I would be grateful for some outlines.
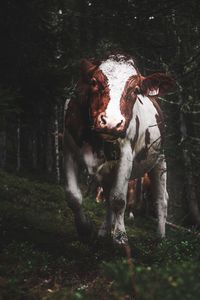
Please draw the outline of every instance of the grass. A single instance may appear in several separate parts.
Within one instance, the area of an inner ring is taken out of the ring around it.
[[[117,248],[109,241],[100,241],[95,240],[88,244],[84,244],[79,241],[74,226],[71,212],[67,207],[63,188],[56,185],[35,182],[0,171],[0,290],[0,299],[9,299],[66,300],[94,300],[124,300],[133,299],[133,276],[137,299],[146,300],[200,299],[200,254],[199,250],[200,240],[198,234],[167,228],[167,239],[160,241],[156,238],[156,231],[155,224],[150,220],[138,216],[133,222],[126,220],[131,252],[131,258],[128,262],[124,250]],[[85,205],[86,210],[96,226],[100,224],[104,211],[102,205],[95,203],[93,199],[87,197]]]

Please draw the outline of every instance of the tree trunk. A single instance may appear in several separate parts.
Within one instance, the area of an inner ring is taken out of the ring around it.
[[[17,165],[16,170],[17,168],[17,172],[19,172],[21,168],[21,124],[20,117],[18,117],[17,122]]]
[[[59,134],[58,117],[58,107],[59,106],[55,105],[55,123],[54,121],[55,129],[55,139],[54,137],[55,145],[55,159],[56,175],[56,180],[59,185],[60,181],[60,170],[59,153]]]
[[[50,173],[51,175],[53,168],[53,163],[52,150],[53,134],[52,123],[50,119],[49,124],[47,132],[47,139],[46,156],[46,164],[48,173]],[[55,141],[55,146],[57,143],[57,141]],[[57,124],[55,124],[55,127],[57,127]],[[56,149],[56,146],[55,147]]]
[[[37,169],[37,164],[38,166],[37,160],[38,162],[37,155],[37,137],[34,131],[32,138],[32,165],[33,169]]]
[[[186,196],[189,209],[193,220],[192,221],[198,226],[200,226],[200,209],[198,203],[198,199],[196,194],[196,190],[195,186],[194,177],[192,169],[192,164],[190,154],[186,146],[184,145],[186,140],[188,139],[188,135],[187,128],[185,120],[185,116],[181,108],[180,113],[180,123],[181,141],[183,145],[182,152],[183,159],[184,165],[184,172],[186,187]],[[179,102],[182,106],[183,102],[183,98],[182,93],[183,89],[181,85],[179,85],[179,95],[178,93],[179,98]]]
[[[5,167],[6,163],[6,132],[7,131],[4,130],[0,131],[0,167],[3,168]]]

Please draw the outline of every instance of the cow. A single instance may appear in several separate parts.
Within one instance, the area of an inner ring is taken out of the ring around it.
[[[151,179],[154,183],[156,195],[158,218],[158,233],[160,237],[165,237],[165,226],[167,214],[167,205],[168,195],[166,187],[166,162],[163,152],[164,130],[164,122],[163,115],[158,103],[157,98],[168,93],[174,85],[174,80],[168,75],[161,73],[156,73],[145,77],[140,74],[133,59],[123,55],[112,55],[101,61],[83,59],[80,68],[80,76],[75,95],[66,102],[65,109],[64,134],[64,159],[66,179],[66,196],[69,207],[72,209],[78,234],[83,238],[91,235],[91,223],[84,213],[82,205],[83,199],[78,176],[81,170],[86,168],[88,173],[96,178],[103,189],[107,207],[105,218],[98,232],[99,237],[111,236],[115,243],[124,244],[128,242],[124,221],[124,215],[126,204],[128,185],[129,180],[142,177],[147,172],[151,173]]]

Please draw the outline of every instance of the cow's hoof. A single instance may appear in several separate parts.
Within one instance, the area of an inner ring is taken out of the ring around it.
[[[128,243],[128,238],[126,232],[122,231],[117,231],[117,232],[113,234],[113,241],[115,244],[123,246],[123,245],[127,245]]]

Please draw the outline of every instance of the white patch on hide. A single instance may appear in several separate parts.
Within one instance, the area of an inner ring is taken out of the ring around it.
[[[84,144],[82,148],[83,157],[88,169],[89,174],[94,174],[95,169],[97,166],[99,162],[99,160],[96,153],[93,153],[92,148],[89,144],[85,143]]]
[[[160,144],[161,140],[160,141],[161,136],[160,131],[157,125],[157,121],[155,117],[158,113],[151,100],[147,97],[140,94],[138,97],[141,101],[137,100],[134,105],[133,108],[133,116],[131,121],[127,130],[128,137],[133,139],[135,135],[136,131],[135,120],[136,116],[138,117],[139,121],[139,135],[138,140],[135,146],[135,153],[137,154],[145,145],[145,135],[147,128],[150,134],[150,145],[148,146],[152,145],[152,147],[150,147],[150,151],[156,148],[156,146]]]
[[[69,154],[67,158],[66,172],[67,184],[66,189],[71,192],[71,193],[74,197],[79,203],[82,203],[82,195],[80,189],[78,185],[77,178],[76,165],[73,160],[71,155]]]
[[[115,61],[112,57],[102,63],[99,68],[104,74],[107,78],[108,80],[108,84],[110,91],[110,100],[107,107],[106,112],[106,116],[111,127],[117,126],[115,125],[122,120],[124,120],[124,118],[121,114],[120,107],[120,100],[125,87],[125,85],[127,81],[131,76],[136,75],[137,75],[137,72],[133,65],[133,60],[123,61],[123,57],[122,55],[121,60],[117,61]]]

